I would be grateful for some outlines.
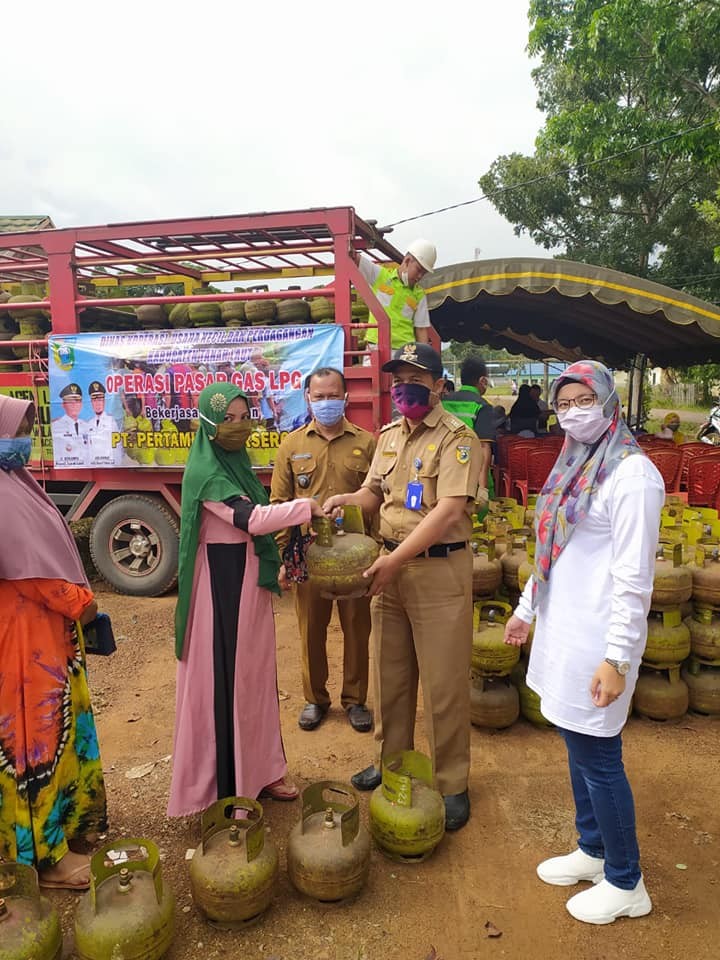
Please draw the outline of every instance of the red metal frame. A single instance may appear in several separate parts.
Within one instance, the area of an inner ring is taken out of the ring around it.
[[[50,230],[0,235],[0,285],[28,282],[47,285],[47,300],[13,304],[13,309],[49,309],[54,334],[72,334],[80,331],[79,312],[88,307],[108,309],[128,305],[322,296],[334,298],[336,323],[344,328],[350,416],[357,424],[375,432],[390,418],[389,376],[379,369],[390,356],[390,326],[385,312],[355,264],[355,253],[363,250],[379,262],[399,262],[403,257],[371,223],[358,217],[350,206],[232,216],[169,220]],[[65,481],[92,484],[73,508],[73,516],[79,519],[103,490],[151,491],[159,493],[176,510],[181,473],[136,469],[57,471],[47,463],[34,464],[44,481]],[[324,288],[247,293],[187,293],[188,285],[227,281],[259,283],[266,279],[296,279],[333,274],[334,282]],[[0,372],[0,387],[36,388],[47,383],[47,363],[40,353],[45,343],[13,341],[13,345],[31,347],[30,371]],[[352,334],[370,324],[352,324],[351,290],[354,286],[379,322],[378,350],[362,351],[354,350]],[[87,296],[79,291],[100,284],[104,286],[182,283],[186,292],[172,296],[110,297]],[[368,358],[363,366],[351,362],[361,354]],[[0,369],[13,363],[5,360]]]

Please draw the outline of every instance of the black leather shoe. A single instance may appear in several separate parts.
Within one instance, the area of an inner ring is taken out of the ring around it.
[[[368,732],[372,729],[373,721],[372,715],[364,704],[353,704],[347,708],[347,713],[349,721],[354,730],[358,732]]]
[[[300,728],[304,730],[309,731],[316,729],[321,723],[327,713],[327,709],[315,704],[307,703],[301,712],[298,722]]]
[[[371,765],[351,777],[351,783],[357,789],[363,791],[371,791],[378,787],[382,781],[382,775],[380,770],[373,765]]]
[[[445,812],[445,824],[446,830],[451,831],[460,829],[468,822],[470,815],[470,803],[467,790],[459,794],[444,796]]]

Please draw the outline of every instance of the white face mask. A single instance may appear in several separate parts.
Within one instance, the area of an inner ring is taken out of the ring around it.
[[[561,427],[574,439],[585,444],[590,445],[597,441],[612,423],[612,419],[604,416],[602,406],[596,404],[587,409],[580,409],[574,406],[564,413],[558,413],[558,420]]]
[[[399,273],[399,277],[404,286],[408,286],[408,272],[405,270],[401,270]]]

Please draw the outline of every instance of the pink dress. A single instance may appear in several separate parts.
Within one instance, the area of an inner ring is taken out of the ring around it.
[[[234,525],[234,509],[222,503],[204,502],[190,606],[182,659],[178,662],[173,767],[168,816],[186,816],[202,811],[219,798],[233,794],[254,799],[265,786],[283,777],[288,770],[281,737],[276,675],[275,634],[271,592],[258,586],[258,563],[251,536],[270,533],[292,525],[311,522],[311,500],[304,499],[281,504],[254,507],[248,520],[248,533]],[[241,556],[239,606],[229,611],[217,589],[227,571],[218,570],[218,545],[246,545],[227,557]],[[234,671],[224,669],[218,645],[219,622],[230,615],[237,619]],[[230,719],[225,730],[218,723],[218,702],[224,699],[222,684],[229,679]],[[230,767],[231,784],[218,771],[218,756],[222,757],[225,743],[231,755],[222,768]]]

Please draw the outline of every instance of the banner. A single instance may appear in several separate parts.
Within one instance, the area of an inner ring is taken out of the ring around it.
[[[282,437],[310,420],[302,386],[307,374],[320,367],[343,368],[344,333],[341,327],[333,325],[219,329],[184,329],[127,333],[90,333],[49,337],[49,384],[52,443],[56,469],[110,468],[115,467],[182,468],[187,460],[198,417],[197,398],[203,387],[215,382],[232,382],[246,393],[255,430],[248,441],[248,453],[254,467],[270,467]]]
[[[52,460],[52,450],[50,420],[49,389],[47,385],[32,385],[34,386],[0,387],[0,394],[20,399],[31,401],[35,408],[35,420],[31,436],[32,440],[31,456],[29,466],[34,467],[40,467],[43,461],[47,466]]]

